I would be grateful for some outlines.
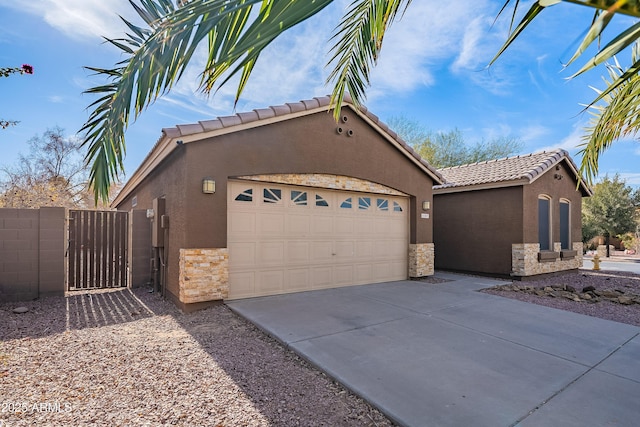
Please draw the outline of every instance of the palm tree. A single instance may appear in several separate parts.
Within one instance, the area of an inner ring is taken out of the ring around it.
[[[200,88],[207,94],[227,83],[233,75],[241,75],[236,94],[236,103],[262,51],[283,32],[313,16],[334,0],[178,0],[176,4],[171,0],[130,0],[131,4],[148,27],[140,27],[124,20],[130,31],[126,34],[127,38],[107,40],[123,51],[127,58],[111,69],[87,68],[108,79],[109,83],[85,91],[100,97],[88,107],[93,110],[81,131],[85,132],[86,160],[91,165],[90,180],[96,199],[106,200],[111,185],[122,171],[125,148],[124,133],[131,117],[135,120],[147,106],[160,96],[169,92],[182,75],[198,45],[206,40],[208,44],[208,59],[201,75]],[[334,33],[331,62],[333,68],[327,81],[334,83],[332,102],[336,107],[336,118],[346,92],[350,94],[355,105],[360,106],[369,80],[369,74],[378,57],[385,31],[399,13],[403,12],[412,0],[362,0],[352,2]],[[252,20],[251,12],[257,5],[260,9]]]
[[[201,75],[200,88],[205,94],[217,90],[233,76],[240,75],[236,96],[238,100],[262,51],[283,32],[315,15],[334,0],[129,0],[147,26],[139,27],[125,20],[129,31],[123,39],[107,40],[124,52],[126,58],[111,69],[87,68],[106,78],[108,83],[85,91],[100,97],[88,107],[93,111],[81,130],[85,133],[86,161],[91,164],[90,181],[96,199],[107,200],[111,185],[122,171],[125,148],[124,133],[131,118],[135,120],[147,106],[160,96],[169,92],[182,75],[198,45],[206,40],[208,44],[208,58]],[[408,7],[412,0],[353,0],[333,34],[328,82],[333,85],[332,98],[334,113],[338,118],[345,94],[349,93],[356,108],[362,104],[369,81],[370,70],[376,63],[386,30]],[[574,61],[600,35],[615,13],[640,17],[639,0],[565,0],[571,3],[595,8],[596,15],[582,44],[570,62]],[[610,42],[575,75],[581,73],[607,60],[639,37],[640,24],[634,24]],[[515,28],[492,62],[517,38],[531,21],[546,7],[560,2],[560,0],[538,0]],[[635,75],[640,64],[635,63],[609,84],[594,102],[602,99]],[[597,164],[598,150],[591,150],[587,144],[581,170],[590,171],[584,164]],[[514,18],[521,2],[516,0],[513,12]],[[501,13],[512,1],[506,0]],[[251,14],[255,8],[259,8],[257,14]]]
[[[495,61],[537,16],[547,7],[564,2],[595,8],[594,16],[581,43],[565,67],[576,61],[590,45],[598,42],[598,51],[593,57],[589,58],[581,68],[569,78],[573,78],[612,59],[613,64],[606,64],[610,77],[605,80],[606,88],[598,92],[596,98],[586,106],[593,115],[590,126],[586,127],[581,151],[582,157],[580,172],[590,184],[598,173],[598,157],[619,138],[631,135],[635,136],[640,129],[640,77],[638,73],[640,69],[640,57],[638,45],[640,38],[640,22],[635,22],[600,48],[599,44],[603,32],[616,13],[627,15],[636,18],[640,17],[640,1],[636,0],[538,0],[530,8],[516,27],[512,27],[508,38],[491,62]],[[620,66],[614,56],[633,44],[632,65],[625,68]],[[512,25],[520,2],[516,0],[512,17]],[[511,0],[507,0],[501,11],[507,7]]]

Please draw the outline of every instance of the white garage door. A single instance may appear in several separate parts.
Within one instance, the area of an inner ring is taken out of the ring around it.
[[[229,299],[231,299],[406,279],[408,275],[408,252],[409,242],[408,199],[403,197],[320,189],[247,181],[229,181],[228,192]]]

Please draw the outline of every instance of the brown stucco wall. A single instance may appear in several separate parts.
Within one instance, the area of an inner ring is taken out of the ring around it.
[[[422,201],[432,201],[432,180],[423,171],[349,108],[344,108],[342,115],[347,117],[347,122],[339,125],[346,129],[341,135],[336,132],[337,124],[330,113],[321,112],[267,125],[235,132],[200,141],[188,142],[177,149],[116,207],[121,210],[131,210],[131,198],[136,195],[139,203],[135,209],[150,209],[153,197],[166,196],[167,213],[170,217],[168,290],[175,301],[179,293],[178,284],[179,250],[193,248],[227,248],[227,180],[232,177],[261,174],[316,173],[348,176],[379,183],[410,195],[410,243],[433,243],[432,219],[420,219]],[[212,177],[216,182],[216,194],[202,194],[201,187],[203,177]],[[353,136],[347,136],[346,130],[353,130]]]
[[[10,301],[31,300],[42,296],[57,295],[63,295],[65,290],[65,208],[47,207],[38,209],[0,209],[0,302]]]
[[[538,243],[538,196],[543,194],[551,197],[552,223],[552,230],[553,242],[560,242],[560,227],[559,202],[561,198],[568,199],[571,203],[570,212],[571,232],[570,241],[575,242],[582,242],[581,219],[581,212],[582,194],[577,188],[577,182],[574,174],[563,160],[559,165],[560,169],[552,168],[531,184],[524,186],[524,209],[523,213],[524,223],[523,243]],[[559,180],[553,177],[557,174],[563,177]]]
[[[353,130],[353,136],[336,133],[337,124],[330,113],[322,112],[311,115],[197,142],[186,144],[188,166],[186,191],[189,209],[189,222],[187,226],[187,241],[191,247],[226,247],[227,177],[258,174],[300,173],[318,173],[348,176],[379,183],[411,195],[411,243],[432,243],[432,231],[431,220],[418,220],[421,212],[416,201],[432,200],[432,180],[351,110],[345,108],[342,115],[348,117],[347,123],[341,126]],[[216,195],[205,195],[200,192],[202,178],[210,176],[216,180]]]
[[[186,159],[185,146],[181,146],[166,159],[136,188],[118,206],[118,210],[138,210],[145,211],[153,207],[153,199],[166,197],[166,214],[170,219],[170,225],[168,233],[168,241],[164,243],[168,249],[167,278],[167,291],[171,299],[177,300],[179,293],[178,283],[179,271],[179,249],[185,246],[187,205],[186,200],[187,196],[186,187]],[[151,280],[148,266],[142,267],[144,261],[137,260],[141,262],[135,265],[139,268],[144,268],[142,273],[139,269],[131,272],[137,284],[145,283]],[[145,223],[139,216],[137,220],[141,227],[149,227],[149,223]],[[151,252],[151,240],[149,232],[147,251]],[[132,207],[132,198],[137,196],[137,205]],[[142,255],[143,249],[137,245],[138,255]],[[142,278],[143,273],[147,274],[147,281]],[[142,244],[139,239],[136,245]]]
[[[116,207],[120,210],[132,210],[131,198],[137,196],[138,204],[134,209],[150,209],[154,197],[165,197],[167,213],[170,217],[168,278],[167,289],[176,302],[179,294],[179,249],[184,248],[227,248],[227,182],[229,178],[246,175],[289,173],[318,173],[348,176],[378,183],[410,195],[410,243],[432,243],[433,237],[431,219],[420,219],[422,201],[432,201],[432,179],[349,108],[344,108],[342,116],[347,116],[347,122],[339,125],[346,129],[341,135],[335,131],[338,126],[330,112],[321,112],[259,127],[239,131],[200,141],[186,143],[178,148]],[[202,194],[202,180],[205,176],[216,180],[216,194]],[[347,135],[348,130],[354,131],[352,136]]]
[[[502,275],[509,275],[511,271],[511,261],[512,243],[522,240],[523,224],[522,209],[523,205],[522,186],[502,188],[434,195],[433,209],[435,258],[435,269],[444,269]]]
[[[132,210],[129,214],[129,247],[128,251],[130,276],[129,283],[131,287],[139,287],[148,283],[151,276],[151,265],[152,253],[150,245],[151,239],[151,220],[146,217],[146,210]]]

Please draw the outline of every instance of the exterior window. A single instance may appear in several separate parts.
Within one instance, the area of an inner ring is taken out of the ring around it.
[[[253,191],[252,189],[248,189],[240,193],[237,197],[236,195],[235,201],[251,202],[253,199]]]
[[[352,207],[352,199],[351,197],[346,199],[341,203],[340,208],[351,209]]]
[[[306,206],[307,204],[307,192],[295,191],[291,191],[291,200],[295,205],[302,206]]]
[[[388,211],[389,209],[389,201],[386,199],[377,199],[377,208],[381,211]]]
[[[571,250],[570,225],[570,203],[565,200],[561,200],[559,205],[560,209],[560,235],[561,249],[566,250]]]
[[[329,205],[327,201],[321,196],[316,194],[316,206],[321,207],[328,207]]]
[[[358,206],[360,210],[368,210],[371,205],[371,198],[367,197],[359,197]]]
[[[279,189],[269,189],[265,188],[263,192],[263,194],[264,200],[263,198],[264,203],[276,203],[281,200],[281,190]]]
[[[403,210],[399,203],[398,203],[394,201],[393,204],[393,211],[396,212],[403,212]]]
[[[551,218],[550,205],[551,207],[550,199],[541,196],[538,200],[538,230],[540,249],[542,251],[546,251],[551,250]]]

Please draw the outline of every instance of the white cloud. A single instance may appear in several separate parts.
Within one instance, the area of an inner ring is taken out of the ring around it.
[[[378,64],[372,73],[372,86],[375,92],[391,90],[407,92],[421,86],[429,86],[435,84],[435,73],[444,60],[455,60],[457,70],[471,62],[471,55],[466,53],[465,47],[471,49],[471,45],[476,44],[476,28],[480,26],[469,25],[477,16],[485,16],[490,6],[487,1],[470,2],[462,0],[455,0],[447,2],[412,2],[406,15],[392,25],[385,36],[384,44]]]
[[[543,138],[550,134],[551,130],[547,127],[539,124],[531,124],[520,129],[518,133],[520,139],[526,144],[535,144]]]
[[[16,2],[12,0],[0,0],[0,6],[8,7],[42,17],[48,24],[75,39],[97,38],[102,36],[117,37],[123,34],[125,27],[118,15],[130,18],[137,16],[127,0],[35,0],[24,2]]]
[[[538,151],[549,151],[554,150],[559,148],[564,149],[568,151],[572,157],[576,157],[577,152],[580,150],[579,145],[583,143],[582,138],[584,134],[584,129],[586,125],[584,122],[577,122],[573,127],[571,133],[564,138],[557,144],[540,148]]]
[[[640,184],[640,173],[621,173],[619,174],[622,179],[626,181],[626,184],[635,186],[639,186]]]
[[[341,9],[330,7],[292,31],[287,32],[273,42],[261,55],[244,90],[237,107],[237,111],[246,111],[271,105],[295,101],[328,94],[330,90],[324,84],[328,72],[324,68],[328,46],[327,42],[332,31],[341,14]],[[239,80],[239,75],[235,76],[221,88],[210,96],[202,95],[199,90],[201,75],[207,59],[206,42],[199,47],[181,80],[172,90],[170,94],[160,99],[159,104],[168,104],[181,107],[198,114],[202,118],[219,116],[233,113],[234,101]]]

